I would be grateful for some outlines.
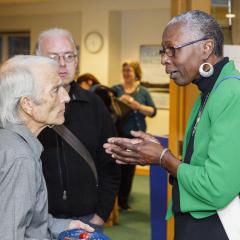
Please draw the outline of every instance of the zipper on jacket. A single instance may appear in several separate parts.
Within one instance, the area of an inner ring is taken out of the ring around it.
[[[67,200],[67,191],[65,190],[63,190],[63,200]]]

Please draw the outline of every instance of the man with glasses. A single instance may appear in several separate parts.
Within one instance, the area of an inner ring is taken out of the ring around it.
[[[51,128],[46,129],[40,134],[39,138],[43,145],[45,150],[42,156],[43,170],[47,185],[49,202],[49,212],[57,218],[68,218],[81,219],[83,222],[88,223],[98,231],[102,231],[103,224],[107,219],[113,207],[115,196],[118,190],[120,172],[118,167],[104,151],[102,146],[108,137],[115,135],[114,127],[110,116],[102,101],[98,97],[91,93],[80,88],[73,80],[75,76],[78,63],[78,54],[76,46],[72,36],[67,30],[55,28],[44,31],[40,34],[36,48],[36,54],[46,56],[56,61],[59,66],[58,74],[63,81],[65,88],[69,94],[71,99],[70,103],[66,105],[65,120],[64,125],[79,139],[87,149],[94,161],[98,176],[98,183],[96,183],[93,172],[87,163],[80,154],[76,151],[59,135]]]

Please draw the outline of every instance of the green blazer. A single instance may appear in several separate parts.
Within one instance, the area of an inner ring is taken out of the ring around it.
[[[195,218],[203,218],[215,214],[217,210],[224,207],[240,193],[240,79],[232,78],[225,80],[223,79],[228,76],[240,76],[240,73],[236,69],[233,61],[229,61],[223,68],[208,99],[195,133],[194,150],[190,164],[183,163],[179,166],[177,174],[180,196],[180,207],[182,212],[189,212]],[[199,95],[194,105],[188,121],[184,142],[183,151],[183,160],[186,152],[186,147],[190,137],[192,125],[200,106],[201,100]],[[167,219],[172,216],[172,204],[170,204],[167,214]]]

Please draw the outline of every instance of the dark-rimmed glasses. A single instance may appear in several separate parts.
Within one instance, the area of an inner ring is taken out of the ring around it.
[[[62,55],[56,54],[49,54],[48,57],[59,63],[60,62],[60,58],[62,57],[66,63],[70,63],[74,61],[77,56],[77,54],[71,53],[66,53]]]
[[[188,46],[201,41],[209,39],[207,38],[209,37],[205,37],[201,38],[197,40],[192,41],[179,45],[175,46],[171,46],[164,48],[162,45],[159,51],[160,56],[162,57],[166,54],[169,57],[174,57],[175,55],[176,49],[178,49],[182,48],[186,46]]]

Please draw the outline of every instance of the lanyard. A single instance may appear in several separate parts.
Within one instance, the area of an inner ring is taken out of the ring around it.
[[[195,123],[193,128],[192,133],[191,135],[194,136],[199,122],[200,120],[204,109],[210,94],[210,93],[209,91],[207,95],[204,100],[204,101],[199,110]]]

